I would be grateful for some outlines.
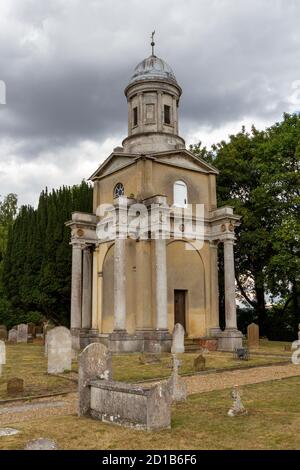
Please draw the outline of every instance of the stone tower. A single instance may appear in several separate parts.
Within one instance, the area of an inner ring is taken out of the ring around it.
[[[178,112],[179,102],[182,91],[176,80],[175,76],[170,66],[163,60],[153,55],[151,55],[136,66],[134,72],[128,85],[125,90],[125,94],[128,102],[128,136],[123,142],[124,152],[135,153],[150,152],[179,149],[185,148],[185,142],[178,134]]]
[[[216,189],[217,169],[185,148],[185,141],[178,135],[179,103],[182,91],[170,66],[154,54],[154,44],[152,40],[152,54],[137,65],[125,89],[128,108],[128,135],[123,141],[96,170],[90,178],[93,183],[93,214],[75,212],[67,225],[71,228],[72,260],[71,326],[74,348],[78,349],[92,342],[103,342],[114,352],[157,351],[170,351],[172,332],[175,324],[180,323],[185,330],[188,340],[205,347],[233,350],[242,345],[242,335],[237,329],[235,296],[234,255],[235,228],[241,218],[229,207],[217,208]],[[221,242],[224,246],[226,317],[226,329],[222,332],[219,328],[217,247]],[[136,237],[132,237],[128,227],[137,208],[143,211],[145,221],[155,221],[153,225],[138,229]],[[200,221],[203,227],[203,238],[200,245],[194,243],[191,227]],[[174,214],[178,208],[183,210],[192,206],[192,213],[180,225]],[[111,220],[117,229],[111,237],[102,236]],[[162,221],[169,217],[169,231],[165,233]],[[199,206],[203,209],[202,216],[194,209]],[[120,238],[120,227],[125,228],[125,235]],[[109,206],[105,213],[100,209]],[[153,235],[153,227],[157,236]]]

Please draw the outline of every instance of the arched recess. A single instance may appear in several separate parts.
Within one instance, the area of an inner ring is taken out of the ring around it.
[[[183,240],[172,240],[167,245],[167,274],[168,296],[168,327],[171,332],[174,326],[174,307],[175,309],[174,301],[175,295],[179,295],[175,291],[185,291],[185,317],[186,331],[189,337],[200,337],[206,335],[206,306],[205,283],[205,266],[200,253],[190,242]],[[189,249],[185,248],[189,245]]]

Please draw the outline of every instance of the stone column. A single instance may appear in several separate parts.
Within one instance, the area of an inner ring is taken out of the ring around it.
[[[228,239],[224,241],[224,277],[225,299],[225,311],[226,329],[237,329],[236,303],[235,298],[235,280],[234,257],[234,240]]]
[[[89,329],[92,327],[92,254],[89,247],[85,247],[83,251],[83,270],[82,293],[82,328]]]
[[[114,327],[114,331],[126,331],[126,285],[125,262],[125,254],[126,244],[125,246],[126,239],[116,238],[115,242],[114,253],[114,319],[115,323]]]
[[[166,240],[162,239],[155,239],[155,261],[156,283],[156,329],[161,330],[168,330],[167,298],[167,277],[166,254]]]
[[[235,281],[234,258],[234,252],[233,248],[234,244],[234,239],[224,239],[224,276],[225,298],[225,317],[226,327],[224,331],[219,334],[218,341],[218,349],[224,351],[233,351],[242,347],[242,333],[237,328],[236,304],[235,299]]]
[[[72,244],[72,271],[71,294],[71,328],[76,329],[81,329],[81,308],[82,286],[82,250],[80,244]]]
[[[218,336],[221,332],[220,328],[219,315],[219,300],[218,277],[218,244],[213,241],[210,245],[210,256],[211,264],[210,262],[211,272],[210,292],[211,306],[211,312],[210,319],[209,332],[211,336]]]

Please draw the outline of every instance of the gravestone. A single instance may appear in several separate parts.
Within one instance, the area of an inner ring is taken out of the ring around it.
[[[13,343],[17,343],[17,330],[15,329],[11,329],[10,331],[9,329],[8,338],[8,342]]]
[[[185,350],[184,345],[184,341],[185,331],[183,326],[179,323],[176,323],[174,327],[172,335],[172,342],[171,353],[174,354],[180,353],[184,353]]]
[[[249,325],[248,324],[247,331],[248,345],[248,349],[258,349],[259,347],[259,326],[254,323],[253,323]]]
[[[89,381],[96,378],[106,380],[112,380],[112,368],[111,355],[107,347],[100,343],[92,343],[83,350],[79,356],[79,377],[78,381],[79,403],[79,407],[78,412],[79,416],[83,416],[89,412],[90,408],[90,400],[91,394],[90,392]]]
[[[233,417],[241,415],[246,415],[247,411],[242,403],[240,395],[238,390],[238,386],[236,385],[235,385],[232,390],[231,395],[234,401],[232,406],[228,412],[228,416]]]
[[[51,374],[63,373],[65,371],[71,370],[72,362],[72,343],[71,334],[69,330],[65,327],[59,326],[61,327],[56,327],[47,333],[47,343],[48,365],[48,373]]]
[[[23,393],[24,389],[24,383],[23,379],[18,378],[14,377],[14,378],[9,379],[7,383],[7,394],[10,395],[17,395]]]
[[[28,341],[28,325],[26,324],[19,324],[17,327],[17,342],[20,343],[27,343]]]
[[[201,354],[195,358],[194,361],[194,369],[197,373],[198,372],[205,370],[206,358]]]
[[[4,364],[5,366],[6,362],[6,349],[5,342],[1,340],[0,341],[0,378],[2,375],[2,370]]]
[[[180,362],[177,358],[175,354],[172,354],[173,366],[172,374],[169,380],[168,381],[168,387],[169,391],[172,401],[176,402],[181,401],[185,401],[187,396],[187,390],[186,385],[182,378],[179,376],[178,371],[179,366]]]
[[[28,336],[30,336],[30,338],[34,339],[36,336],[36,327],[34,323],[28,323]]]
[[[58,446],[56,442],[54,440],[50,439],[43,438],[39,438],[28,442],[24,448],[24,450],[58,450]]]
[[[0,325],[0,340],[6,341],[7,339],[7,327],[4,325]]]

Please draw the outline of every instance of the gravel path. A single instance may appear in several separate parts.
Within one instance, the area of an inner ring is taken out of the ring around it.
[[[221,373],[206,375],[198,375],[183,378],[187,384],[188,394],[200,393],[223,389],[230,388],[234,385],[244,385],[258,383],[266,381],[277,380],[294,376],[300,376],[300,365],[288,364],[287,365],[263,367],[257,367],[253,369],[233,371],[225,371]]]
[[[77,393],[71,393],[64,397],[63,396],[53,397],[53,401],[49,402],[49,397],[46,399],[40,399],[28,402],[15,402],[8,406],[0,407],[0,426],[6,425],[10,423],[15,423],[33,420],[46,419],[50,416],[77,414]]]

